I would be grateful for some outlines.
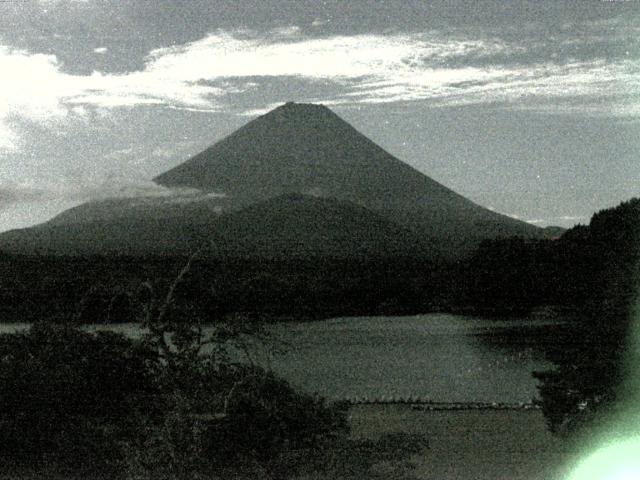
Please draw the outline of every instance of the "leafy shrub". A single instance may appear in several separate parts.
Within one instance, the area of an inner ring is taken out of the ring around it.
[[[199,396],[177,391],[170,396],[167,410],[160,421],[147,424],[145,435],[141,436],[142,442],[129,448],[129,469],[138,479],[180,478],[289,478],[303,469],[309,462],[309,456],[316,456],[334,440],[348,431],[346,409],[343,405],[328,405],[321,399],[297,392],[286,382],[259,368],[242,365],[225,364],[206,382],[212,387],[209,408],[202,401],[205,397],[201,390]]]
[[[151,401],[158,391],[151,367],[155,359],[153,352],[121,335],[110,332],[88,333],[67,325],[37,323],[28,332],[0,335],[0,454],[15,463],[46,464],[56,468],[78,470],[95,468],[102,470],[115,468],[120,461],[118,444],[136,434],[135,411],[144,403],[150,413]]]
[[[237,462],[250,458],[261,464],[277,463],[278,457],[283,451],[313,449],[347,431],[346,406],[339,404],[327,405],[323,398],[297,392],[286,381],[276,377],[273,373],[254,367],[240,368],[233,372],[234,382],[226,395],[224,407],[224,417],[208,430],[207,434],[210,454],[218,455],[227,462]]]
[[[247,340],[261,330],[255,322],[238,317],[211,325],[205,330],[197,308],[177,294],[189,272],[194,254],[162,295],[158,286],[146,281],[141,290],[148,296],[139,309],[144,313],[141,327],[147,331],[139,341],[108,331],[91,333],[69,324],[36,323],[26,332],[0,336],[0,455],[13,464],[72,474],[98,472],[113,478],[204,478],[237,476],[238,472],[248,472],[249,478],[256,475],[283,478],[295,470],[300,453],[317,449],[336,435],[347,430],[346,409],[339,406],[328,406],[320,399],[294,391],[289,384],[251,363]],[[247,354],[250,364],[232,363],[226,349],[230,345]],[[99,315],[88,301],[83,312]]]
[[[255,366],[233,363],[215,354],[192,355],[166,362],[149,343],[135,341],[114,332],[88,332],[69,325],[38,323],[25,332],[0,336],[0,453],[6,469],[9,462],[16,467],[72,475],[107,474],[112,478],[210,478],[215,475],[226,477],[229,472],[286,477],[306,459],[301,452],[320,448],[340,433],[347,431],[346,408],[329,406],[321,399],[297,392],[285,381]]]

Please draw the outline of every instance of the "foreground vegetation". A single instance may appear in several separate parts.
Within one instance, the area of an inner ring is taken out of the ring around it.
[[[462,478],[549,479],[543,474],[562,462],[560,444],[546,434],[539,410],[417,412],[408,405],[364,405],[351,407],[348,419],[342,406],[324,404],[320,399],[297,394],[283,382],[258,369],[221,362],[213,369],[212,358],[199,364],[206,376],[197,375],[199,369],[185,368],[182,355],[175,356],[171,368],[148,342],[134,342],[111,332],[88,333],[69,325],[37,324],[29,332],[2,337],[0,415],[2,439],[0,478],[22,479],[49,478],[195,479],[199,478],[274,479],[420,479]]]
[[[142,325],[149,333],[142,340],[134,340],[113,332],[86,332],[73,323],[35,322],[27,332],[1,335],[0,340],[0,456],[3,474],[16,478],[121,478],[125,479],[226,478],[285,478],[322,464],[308,459],[320,458],[328,445],[347,434],[346,406],[326,403],[323,399],[295,392],[285,381],[250,363],[234,363],[228,358],[226,346],[241,343],[243,336],[257,334],[256,325],[238,320],[220,323],[205,335],[195,316],[187,318],[174,297],[186,268],[161,297],[149,283]]]
[[[546,353],[556,366],[555,370],[538,373],[543,410],[552,432],[576,432],[618,404],[625,393],[624,353],[627,349],[632,307],[638,291],[638,261],[640,257],[640,199],[595,214],[589,226],[576,226],[556,240],[507,239],[485,242],[472,257],[455,264],[439,264],[417,259],[377,259],[350,261],[315,258],[291,261],[250,258],[191,258],[189,268],[181,271],[176,284],[175,273],[186,259],[103,257],[80,258],[0,256],[0,307],[3,318],[36,322],[29,332],[1,337],[0,344],[0,434],[7,465],[23,468],[27,459],[47,468],[94,468],[142,477],[160,472],[211,474],[249,464],[276,478],[296,469],[296,455],[312,458],[308,452],[346,432],[345,410],[294,391],[283,381],[254,366],[234,363],[225,354],[224,345],[257,333],[255,318],[316,318],[336,315],[397,314],[442,310],[504,314],[525,313],[549,305],[573,312],[577,320]],[[151,334],[139,342],[106,332],[88,334],[71,325],[142,320]],[[212,319],[224,319],[207,339],[199,326]],[[204,344],[214,347],[201,354]]]
[[[183,280],[183,287],[176,294],[185,303],[191,304],[192,313],[202,318],[217,318],[233,315],[258,316],[263,319],[320,319],[335,316],[416,313],[432,310],[435,299],[424,293],[434,291],[438,282],[436,271],[429,261],[412,258],[375,258],[371,260],[318,258],[288,260],[251,257],[207,257],[203,255],[193,260],[190,270]],[[139,305],[146,300],[147,291],[139,286],[150,279],[160,288],[168,288],[176,273],[188,259],[184,257],[124,257],[114,256],[62,257],[45,255],[31,256],[4,255],[0,254],[0,314],[6,322],[30,322],[45,319],[59,320],[72,317],[81,323],[108,323],[129,322],[133,316],[139,315]]]

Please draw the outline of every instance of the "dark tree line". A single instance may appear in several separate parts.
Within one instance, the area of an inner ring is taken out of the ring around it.
[[[211,257],[204,256],[195,260],[179,294],[198,310],[198,316],[213,318],[221,315],[256,314],[277,319],[317,319],[335,316],[418,313],[430,310],[439,283],[436,277],[436,270],[428,260],[412,258],[336,259],[330,258],[316,258],[285,260],[255,258]],[[151,279],[157,284],[166,286],[186,259],[182,257],[125,257],[111,256],[73,257],[0,255],[0,313],[5,321],[28,322],[47,318],[52,319],[74,317],[82,323],[107,323],[130,322],[140,314],[139,307],[145,293],[139,290],[139,284]]]
[[[634,306],[639,291],[640,233],[640,199],[633,199],[616,207],[595,213],[588,226],[577,226],[567,231],[559,239],[530,241],[519,239],[494,240],[483,243],[471,258],[461,266],[457,273],[461,287],[453,304],[470,311],[506,315],[527,313],[537,308],[551,306],[561,310],[565,318],[573,318],[572,324],[554,332],[556,339],[545,347],[547,356],[557,367],[550,372],[538,372],[543,409],[552,431],[571,431],[593,419],[603,418],[605,412],[622,404],[626,386],[625,359],[630,347],[631,328],[640,328],[631,324]]]
[[[455,305],[478,311],[501,313],[526,313],[538,307],[552,305],[576,312],[581,315],[590,310],[600,313],[605,303],[609,303],[612,308],[625,308],[633,291],[631,276],[637,258],[638,200],[634,199],[615,208],[596,213],[588,226],[577,226],[565,232],[560,238],[553,240],[527,240],[518,238],[484,241],[472,257],[463,263],[458,272],[461,287],[456,294]]]
[[[567,288],[580,299],[578,325],[569,331],[564,342],[548,352],[549,357],[557,366],[554,371],[538,373],[543,409],[552,431],[574,431],[605,418],[606,414],[626,404],[630,383],[629,368],[638,369],[636,365],[627,365],[633,347],[632,339],[640,325],[634,324],[634,312],[640,289],[640,199],[634,199],[613,209],[602,211],[594,215],[589,226],[568,233],[577,266]]]

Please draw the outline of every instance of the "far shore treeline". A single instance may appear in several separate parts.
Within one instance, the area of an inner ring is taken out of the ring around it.
[[[516,237],[484,241],[474,253],[456,261],[434,260],[423,255],[338,258],[325,256],[269,257],[196,255],[177,295],[204,322],[232,314],[258,315],[267,320],[299,320],[360,315],[400,315],[444,311],[463,313],[508,316],[555,309],[580,315],[589,310],[598,310],[603,302],[620,305],[611,298],[628,300],[634,289],[628,279],[637,259],[638,198],[614,208],[597,212],[588,226],[576,226],[555,239],[524,239]],[[27,322],[73,318],[80,323],[115,323],[136,321],[145,293],[140,284],[150,281],[160,286],[170,283],[188,259],[184,256],[72,256],[4,254],[0,252],[0,314],[4,322]]]

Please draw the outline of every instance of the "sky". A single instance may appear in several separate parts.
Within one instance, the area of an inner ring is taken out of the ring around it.
[[[640,195],[640,1],[429,1],[180,0],[0,0],[0,231],[34,225],[84,201],[119,196],[171,194],[150,179],[184,161],[257,116],[286,101],[323,103],[389,152],[434,179],[483,206],[541,226],[587,223],[594,212]]]

